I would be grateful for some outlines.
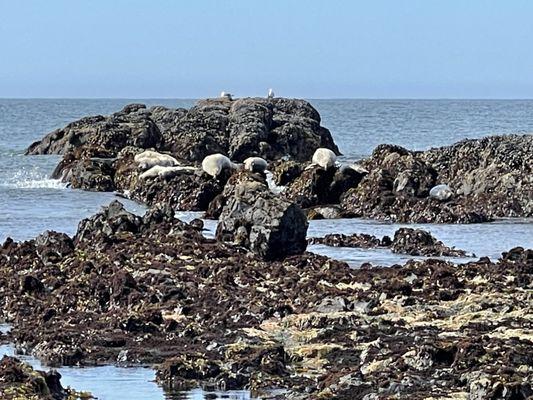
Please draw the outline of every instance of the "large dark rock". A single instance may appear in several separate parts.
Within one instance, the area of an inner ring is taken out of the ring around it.
[[[83,220],[79,223],[77,232],[74,238],[75,244],[85,241],[93,241],[98,238],[105,238],[115,234],[125,232],[136,233],[140,231],[142,224],[142,218],[127,211],[121,203],[115,200],[105,207],[98,213],[91,217]]]
[[[143,148],[158,147],[162,139],[161,134],[157,126],[150,117],[150,114],[143,105],[128,105],[122,110],[107,117],[102,116],[86,117],[72,123],[61,129],[56,130],[48,134],[40,141],[33,143],[27,150],[26,154],[64,154],[80,147],[101,147],[114,154],[118,153],[122,148],[129,145]]]
[[[428,232],[420,229],[406,228],[400,228],[395,232],[391,246],[392,252],[406,254],[416,256],[447,256],[451,257],[458,256],[465,256],[467,255],[465,251],[446,246],[440,241],[439,241]]]
[[[374,151],[371,157],[362,162],[370,172],[357,187],[349,190],[341,196],[341,207],[357,216],[406,222],[468,223],[485,222],[497,217],[533,217],[533,180],[532,175],[533,163],[530,156],[533,152],[533,135],[508,135],[506,136],[493,136],[476,140],[465,140],[450,146],[433,149],[423,152],[413,152],[398,146],[388,145],[380,145]],[[438,184],[447,184],[454,193],[446,199],[440,200],[429,197],[429,191]]]
[[[126,106],[123,110],[107,117],[101,116],[83,118],[51,133],[29,147],[26,154],[65,154],[79,147],[100,147],[106,149],[115,155],[124,147],[154,148],[160,151],[169,151],[179,159],[197,163],[209,154],[218,153],[227,154],[233,161],[242,161],[249,156],[260,156],[268,160],[273,160],[288,157],[300,161],[309,160],[317,147],[327,147],[339,153],[329,131],[320,125],[320,115],[307,101],[294,99],[243,98],[234,101],[227,99],[212,99],[202,100],[189,110],[154,107],[147,109],[144,105],[134,104]]]
[[[230,241],[248,248],[255,253],[266,259],[280,259],[289,255],[300,254],[304,252],[307,244],[306,235],[308,224],[305,215],[298,205],[282,199],[270,192],[264,180],[258,175],[243,171],[230,179],[227,184],[232,185],[232,192],[227,199],[222,211],[216,234],[217,239],[221,241]]]
[[[319,166],[311,165],[304,170],[298,177],[291,182],[283,193],[286,198],[297,203],[304,208],[314,207],[318,205],[337,204],[339,203],[341,195],[351,188],[355,188],[363,178],[366,173],[358,171],[348,166],[338,168],[336,167],[325,170]]]

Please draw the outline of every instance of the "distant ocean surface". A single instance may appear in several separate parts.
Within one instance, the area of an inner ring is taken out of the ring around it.
[[[146,99],[0,99],[0,244],[7,236],[19,241],[29,239],[48,229],[65,232],[71,235],[75,233],[79,220],[93,214],[116,197],[110,193],[95,193],[69,189],[61,182],[48,178],[61,157],[55,156],[23,156],[24,151],[29,145],[49,132],[83,116],[112,113],[131,103],[190,108],[196,100]],[[330,130],[346,160],[355,160],[369,155],[376,146],[382,143],[398,144],[410,149],[421,149],[451,144],[465,138],[478,138],[493,134],[520,133],[533,132],[533,100],[310,100],[322,116],[322,124]],[[96,369],[71,370],[63,369],[64,381],[79,389],[90,390],[102,400],[127,399],[198,399],[223,397],[243,400],[250,399],[249,393],[217,394],[204,395],[200,390],[179,394],[165,394],[152,382],[154,372],[147,370],[106,370],[105,377]],[[422,225],[446,244],[459,247],[477,255],[497,258],[501,252],[516,246],[533,247],[533,223],[529,220],[504,220],[488,224],[466,225]],[[370,233],[378,236],[391,235],[401,225],[365,220],[336,220],[310,221],[309,236],[319,236],[328,233]],[[356,266],[364,262],[381,265],[403,262],[410,257],[395,254],[383,249],[350,249],[310,246],[309,250],[335,257]],[[140,213],[144,210],[141,205],[121,199],[130,210]],[[215,225],[211,222],[207,224],[211,235]]]

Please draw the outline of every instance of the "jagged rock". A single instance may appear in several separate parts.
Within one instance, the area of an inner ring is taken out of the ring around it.
[[[341,195],[348,190],[357,186],[362,179],[364,174],[350,167],[332,168],[325,169],[319,166],[311,165],[300,174],[296,179],[292,181],[283,194],[286,198],[297,203],[303,208],[307,208],[321,205],[338,204],[340,200]]]
[[[441,241],[439,241],[428,232],[420,229],[406,228],[400,228],[395,232],[391,247],[393,252],[407,254],[417,256],[467,256],[465,251],[445,246]]]
[[[317,237],[309,239],[309,244],[323,244],[328,246],[337,247],[344,247],[367,248],[373,248],[383,246],[381,240],[373,235],[365,234],[354,234],[350,235],[338,234],[328,234],[323,237]]]
[[[289,255],[300,254],[306,249],[306,235],[308,224],[304,213],[297,205],[282,199],[270,192],[264,179],[258,179],[256,174],[252,174],[247,171],[242,171],[231,179],[233,186],[220,215],[220,221],[217,228],[216,236],[219,241],[235,241],[237,238],[240,244],[266,259],[279,259]]]
[[[89,241],[93,240],[99,236],[108,237],[117,233],[126,232],[136,233],[140,230],[142,223],[142,218],[127,211],[121,203],[115,200],[109,206],[103,207],[102,211],[89,218],[83,220],[79,223],[77,232],[74,238],[74,243],[77,244],[83,241]]]
[[[289,184],[293,181],[302,173],[303,169],[303,164],[292,160],[281,160],[274,163],[270,168],[273,174],[273,179],[276,185],[281,186],[285,186]]]
[[[112,152],[114,156],[125,146],[134,146],[145,149],[152,147],[159,151],[169,151],[182,159],[198,163],[207,155],[215,153],[227,154],[232,160],[242,162],[246,157],[259,156],[267,160],[274,160],[287,156],[299,161],[310,160],[314,150],[320,147],[329,148],[338,154],[338,150],[328,130],[320,125],[320,117],[317,111],[307,102],[303,100],[276,98],[272,99],[256,98],[244,98],[233,101],[226,99],[209,99],[200,101],[188,111],[181,109],[173,110],[162,107],[153,107],[149,109],[142,105],[135,104],[126,106],[123,110],[107,117],[99,116],[83,118],[51,133],[29,147],[26,154],[63,154],[80,147],[102,147]]]
[[[337,247],[371,248],[380,247],[391,248],[392,252],[417,256],[434,256],[463,257],[468,254],[464,251],[446,246],[435,238],[428,232],[420,229],[406,228],[401,228],[396,231],[392,240],[387,235],[380,239],[372,235],[364,234],[354,234],[350,235],[338,234],[329,234],[322,237],[317,237],[309,239],[309,244],[323,244],[328,246]]]
[[[53,231],[46,231],[35,238],[36,252],[44,263],[52,263],[60,261],[74,251],[74,244],[71,238],[66,234]]]
[[[70,388],[64,389],[60,383],[61,374],[54,370],[47,372],[35,370],[29,365],[16,358],[7,356],[4,356],[0,361],[0,397],[5,400],[16,399],[64,400],[74,400],[89,399],[93,398],[87,393],[78,393]]]
[[[61,129],[56,130],[48,134],[40,141],[33,143],[28,149],[26,154],[63,154],[80,147],[101,147],[111,152],[115,155],[123,148],[129,145],[143,148],[158,147],[162,139],[161,134],[157,126],[150,118],[149,113],[143,105],[128,105],[122,110],[107,117],[102,116],[86,117],[72,123]]]
[[[304,210],[309,221],[310,220],[331,219],[335,219],[344,218],[348,216],[343,211],[340,206],[336,205],[332,205],[328,206],[317,206],[310,208]]]

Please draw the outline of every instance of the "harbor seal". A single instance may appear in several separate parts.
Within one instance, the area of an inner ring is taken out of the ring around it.
[[[441,185],[434,186],[429,192],[429,196],[440,201],[446,201],[453,197],[454,193],[452,189],[446,184],[439,184]]]
[[[204,172],[213,177],[218,177],[222,172],[237,169],[237,165],[232,162],[228,157],[219,153],[215,153],[217,154],[212,154],[205,157],[202,162],[202,168]]]
[[[329,149],[325,148],[318,148],[314,153],[312,159],[312,163],[321,167],[326,170],[334,166],[336,162],[336,158],[337,158],[335,153]]]
[[[179,162],[173,157],[167,154],[158,153],[157,151],[147,150],[134,156],[134,160],[139,166],[139,168],[143,170],[147,170],[155,166],[178,166]]]
[[[153,178],[157,177],[168,178],[172,177],[182,172],[189,171],[196,171],[198,168],[187,166],[167,166],[155,165],[141,174],[138,179],[144,180]]]
[[[266,160],[260,157],[250,157],[246,159],[245,159],[243,165],[244,163],[244,169],[248,170],[252,172],[258,172],[263,173],[267,170],[268,164]]]

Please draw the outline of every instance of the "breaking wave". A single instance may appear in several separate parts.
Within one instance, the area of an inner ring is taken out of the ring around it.
[[[51,189],[64,189],[68,186],[65,183],[58,179],[51,179],[44,173],[38,169],[22,169],[17,171],[2,182],[0,182],[0,186],[9,188],[26,189],[36,189],[40,188]]]

